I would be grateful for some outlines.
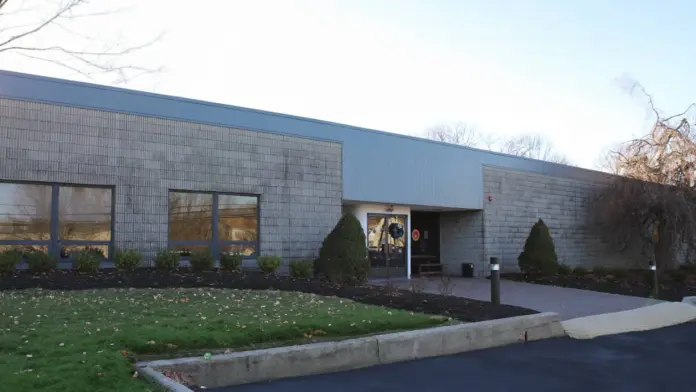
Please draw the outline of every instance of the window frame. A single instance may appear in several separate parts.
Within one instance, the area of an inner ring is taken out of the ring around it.
[[[219,260],[222,254],[220,249],[225,245],[235,245],[248,246],[250,245],[254,247],[254,254],[247,256],[243,256],[244,260],[253,259],[260,256],[261,222],[261,216],[260,209],[261,199],[260,194],[230,192],[208,191],[202,191],[175,189],[169,189],[167,196],[167,248],[171,250],[176,247],[185,246],[208,246],[214,260]],[[212,195],[212,208],[211,219],[212,231],[210,240],[170,240],[170,232],[171,218],[169,213],[170,203],[170,195],[174,193]],[[221,241],[219,237],[219,195],[252,197],[256,199],[256,241]],[[181,260],[188,260],[190,256],[181,256]]]
[[[68,246],[90,246],[94,245],[103,246],[107,246],[107,253],[102,261],[110,259],[114,255],[115,231],[115,186],[109,185],[102,185],[48,182],[0,180],[0,184],[31,185],[36,185],[49,187],[51,191],[50,207],[49,240],[4,240],[0,239],[0,245],[17,246],[27,245],[48,246],[48,253],[56,257],[59,263],[72,262],[74,257],[61,258],[61,248],[63,245]],[[111,195],[110,204],[110,241],[73,240],[60,240],[59,235],[60,187],[103,189],[109,190]]]

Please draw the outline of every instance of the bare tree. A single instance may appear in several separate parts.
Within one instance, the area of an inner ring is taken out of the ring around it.
[[[613,179],[608,187],[600,191],[591,204],[591,216],[601,235],[612,242],[628,244],[640,241],[645,251],[650,251],[660,271],[678,266],[677,254],[685,249],[688,253],[696,240],[696,190],[694,180],[694,173],[696,162],[696,144],[689,113],[695,106],[690,104],[684,112],[671,116],[664,116],[656,109],[652,97],[636,82],[631,89],[647,96],[650,109],[655,117],[654,125],[648,134],[643,137],[628,141],[609,153],[606,162],[618,176]]]
[[[551,142],[540,135],[528,134],[509,138],[499,144],[499,151],[508,154],[563,164],[569,164],[568,159],[563,155],[555,151]]]
[[[601,153],[595,161],[594,165],[597,170],[603,171],[610,174],[619,175],[620,170],[619,166],[619,162],[615,159],[614,152],[615,149],[607,149]]]
[[[152,45],[159,40],[160,36],[139,44],[131,45],[116,41],[98,39],[94,33],[88,34],[78,30],[80,20],[106,17],[120,11],[116,9],[103,11],[90,10],[89,0],[26,0],[20,1],[0,0],[0,61],[6,56],[11,54],[38,61],[45,62],[71,70],[90,79],[97,74],[107,74],[115,76],[117,83],[123,83],[141,75],[158,71],[160,69],[135,65],[130,62],[130,55]],[[67,34],[72,38],[68,41],[56,42],[51,38],[57,34]]]
[[[457,122],[452,124],[442,124],[436,125],[426,130],[426,137],[436,141],[460,145],[472,147],[477,147],[482,140],[481,135],[472,127],[461,122]]]

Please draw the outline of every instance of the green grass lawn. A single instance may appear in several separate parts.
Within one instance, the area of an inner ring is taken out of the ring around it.
[[[262,343],[296,341],[319,335],[325,338],[355,336],[390,330],[413,329],[445,323],[444,318],[365,305],[343,299],[323,297],[311,294],[273,291],[248,291],[217,289],[109,289],[75,292],[32,290],[0,293],[0,389],[7,391],[68,391],[72,392],[121,391],[143,391],[154,390],[151,386],[133,376],[133,358],[141,354],[167,354],[190,350],[236,348]]]

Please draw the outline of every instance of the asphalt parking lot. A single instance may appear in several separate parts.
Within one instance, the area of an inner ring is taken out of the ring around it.
[[[602,337],[590,340],[553,339],[455,355],[387,365],[352,371],[207,390],[218,392],[378,392],[478,391],[497,392],[559,392],[603,392],[696,391],[696,379],[693,373],[696,362],[696,324],[690,323],[658,330]]]

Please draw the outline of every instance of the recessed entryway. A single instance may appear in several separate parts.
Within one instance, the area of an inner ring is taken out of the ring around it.
[[[420,211],[411,210],[411,275],[423,275],[438,274],[442,272],[440,261],[440,212]]]

